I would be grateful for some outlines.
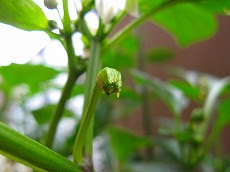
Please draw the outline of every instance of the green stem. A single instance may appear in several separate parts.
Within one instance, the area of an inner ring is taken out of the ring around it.
[[[80,76],[83,71],[82,69],[77,70],[76,68],[77,62],[77,58],[76,58],[73,46],[71,36],[72,38],[71,21],[69,16],[68,7],[68,0],[63,0],[64,17],[63,21],[64,25],[64,31],[65,47],[67,52],[68,58],[68,62],[69,72],[67,81],[65,85],[60,99],[56,109],[53,116],[49,129],[46,141],[45,140],[45,145],[50,148],[52,147],[56,132],[57,127],[60,120],[64,111],[66,102],[69,98],[72,90],[75,84],[76,79]]]
[[[56,132],[57,126],[61,118],[64,111],[66,102],[70,96],[72,90],[75,84],[75,82],[79,75],[76,73],[74,73],[70,72],[66,83],[65,85],[60,99],[55,112],[52,119],[49,129],[47,139],[45,143],[46,146],[50,148],[52,147],[54,139]]]
[[[159,6],[160,7],[155,8],[149,12],[138,18],[131,22],[124,28],[120,31],[115,34],[109,41],[105,47],[104,49],[106,50],[107,49],[111,47],[117,42],[124,36],[132,30],[141,24],[147,19],[161,10],[170,6],[177,2],[182,1],[180,0],[170,0],[172,1],[167,1]]]
[[[10,159],[15,160],[28,166],[38,171],[42,171],[43,172],[47,171],[66,172],[76,172],[80,171],[80,168],[70,161],[57,153],[53,151],[33,140],[17,132],[6,125],[4,123],[0,122],[0,153]]]
[[[90,98],[91,94],[92,95],[94,87],[95,87],[96,79],[97,74],[100,68],[100,62],[101,46],[101,42],[96,40],[91,40],[90,58],[89,59],[86,75],[85,87],[84,98],[83,114],[82,118],[86,118],[83,116],[86,115],[85,111],[86,111],[89,104]],[[87,155],[90,158],[92,154],[92,149],[93,131],[93,117],[90,123],[90,126],[87,132],[87,137],[85,140],[85,144],[83,147],[84,150]],[[82,122],[81,120],[81,124],[82,126]]]
[[[82,155],[83,145],[85,141],[86,136],[85,138],[87,132],[90,127],[90,123],[91,123],[96,106],[98,99],[99,95],[99,91],[100,91],[99,87],[96,85],[93,92],[92,96],[87,108],[82,117],[81,125],[80,126],[75,142],[73,154],[73,158],[75,163],[82,163],[83,159]]]
[[[68,9],[68,0],[63,0],[63,4],[64,14],[63,22],[64,26],[64,31],[66,35],[71,34],[72,33],[71,22]]]

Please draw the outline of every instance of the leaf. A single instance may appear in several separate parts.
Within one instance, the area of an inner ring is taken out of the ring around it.
[[[155,78],[149,76],[145,73],[135,70],[133,70],[132,73],[137,83],[141,85],[145,85],[149,87],[160,99],[168,105],[173,112],[174,114],[179,115],[183,109],[187,104],[187,100],[184,96],[181,91],[169,84],[163,82]]]
[[[111,141],[112,146],[119,159],[123,162],[127,160],[127,159],[130,154],[131,153],[144,146],[147,146],[153,143],[152,142],[149,138],[138,136],[123,129],[111,127],[108,130]]]
[[[215,32],[217,28],[217,23],[214,17],[211,12],[204,8],[193,3],[185,2],[181,3],[175,3],[175,4],[161,10],[152,17],[153,21],[155,22],[164,28],[172,34],[181,46],[187,46],[194,42],[200,41],[208,38],[212,36]]]
[[[56,109],[56,105],[48,105],[44,107],[43,107],[40,109],[32,111],[32,113],[35,119],[39,125],[43,125],[49,123],[51,121],[52,117],[53,114]],[[65,110],[65,111],[63,115],[65,117],[72,117],[74,116],[72,112],[66,109]]]
[[[224,13],[228,10],[230,10],[230,1],[228,0],[199,0],[199,4],[206,8],[215,13],[219,13],[223,14]]]
[[[152,11],[157,8],[161,5],[168,1],[169,0],[137,0],[139,1],[138,5],[139,3],[139,7],[141,14],[142,12],[142,15],[151,11]]]
[[[107,51],[103,54],[102,63],[104,67],[109,67],[117,69],[124,69],[134,67],[136,62],[135,63],[135,58],[138,48],[138,42],[136,38],[132,35],[127,35],[127,36],[116,44],[112,50]]]
[[[147,56],[150,62],[157,63],[159,63],[164,62],[173,58],[174,54],[175,53],[171,52],[173,51],[167,48],[159,48],[155,49],[149,52]]]
[[[4,82],[0,83],[0,88],[9,93],[12,89],[14,87],[18,85],[24,84],[28,85],[29,88],[31,93],[35,93],[39,91],[41,89],[42,85],[44,82],[54,78],[58,73],[59,75],[59,71],[56,70],[42,65],[36,65],[26,64],[22,65],[16,64],[10,64],[12,65],[1,67],[0,70],[0,74]]]
[[[0,22],[11,25],[18,28],[26,30],[46,30],[48,27],[48,21],[43,12],[37,4],[31,0],[0,0]]]
[[[72,97],[82,94],[84,94],[84,85],[78,85],[80,84],[76,85],[75,85],[72,91],[71,96]]]
[[[0,153],[8,158],[24,164],[36,170],[37,171],[45,172],[46,171],[73,172],[77,172],[81,171],[79,166],[75,164],[59,154],[53,151],[33,140],[17,132],[6,125],[4,123],[0,122]]]
[[[230,77],[227,77],[222,79],[221,80],[216,82],[210,90],[205,102],[204,107],[204,113],[205,117],[209,117],[208,118],[213,114],[215,109],[215,105],[217,102],[220,96],[227,86],[228,88],[230,84]]]
[[[178,163],[179,162],[180,164],[181,157],[180,152],[181,152],[180,148],[181,149],[179,145],[177,140],[173,138],[159,137],[157,137],[155,142],[157,147],[158,145],[159,147],[163,152],[162,151],[163,155],[161,158],[160,156],[158,157],[161,161],[163,160],[169,160],[169,159],[173,161]],[[162,160],[161,159],[162,157]]]
[[[198,101],[202,100],[201,99],[200,95],[200,91],[199,88],[192,85],[184,81],[174,80],[173,80],[169,83],[171,84],[175,87],[182,91],[185,95],[193,100]]]
[[[220,129],[224,127],[225,126],[230,123],[230,98],[227,99],[221,102],[221,104],[220,104],[218,112],[219,112],[219,116],[217,120],[217,128]]]
[[[172,71],[174,75],[182,79],[192,85],[192,86],[203,87],[211,88],[219,79],[218,78],[205,73],[200,72],[196,71],[180,69],[174,69],[176,70]]]

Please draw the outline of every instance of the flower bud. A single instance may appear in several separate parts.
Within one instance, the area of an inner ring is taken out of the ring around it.
[[[56,0],[44,0],[44,5],[49,9],[56,9],[58,4],[58,1]]]
[[[118,13],[119,12],[125,8],[126,0],[95,0],[95,3],[96,9],[99,15],[102,20],[103,23],[106,24],[110,22]]]
[[[120,72],[114,69],[106,67],[98,73],[97,78],[97,83],[100,89],[108,95],[115,93],[118,98],[121,90],[122,83],[121,76]]]

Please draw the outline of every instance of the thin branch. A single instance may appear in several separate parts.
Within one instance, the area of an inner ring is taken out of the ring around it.
[[[108,42],[107,45],[106,44],[104,48],[105,50],[111,47],[117,42],[124,36],[132,30],[141,24],[150,17],[158,12],[163,9],[175,4],[176,3],[181,1],[183,0],[170,0],[172,1],[168,1],[159,6],[160,7],[155,8],[151,11],[147,13],[139,18],[138,18],[131,22],[124,28],[120,31],[115,34]]]

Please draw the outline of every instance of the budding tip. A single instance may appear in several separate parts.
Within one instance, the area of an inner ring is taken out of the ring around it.
[[[99,72],[97,76],[97,83],[100,89],[108,95],[115,93],[118,98],[121,90],[122,83],[121,79],[121,75],[119,71],[115,70],[116,69],[106,67]]]

